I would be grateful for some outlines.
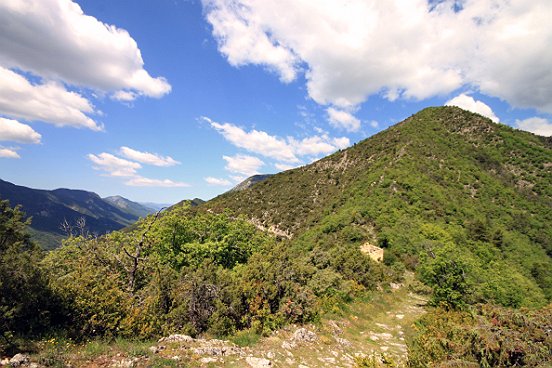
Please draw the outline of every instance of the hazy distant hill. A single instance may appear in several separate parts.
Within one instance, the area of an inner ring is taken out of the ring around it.
[[[139,205],[123,198],[120,202],[128,204],[128,210],[113,205],[99,196],[95,193],[81,190],[64,189],[48,190],[34,189],[13,184],[6,181],[0,180],[0,198],[9,200],[12,205],[20,205],[27,216],[32,216],[31,233],[46,248],[58,246],[62,237],[66,235],[60,224],[66,220],[70,224],[74,225],[78,219],[84,218],[87,228],[91,233],[100,234],[116,230],[133,223],[140,217],[136,212]]]
[[[104,197],[103,200],[107,202],[116,207],[122,211],[133,215],[137,217],[144,217],[158,210],[157,205],[153,204],[150,206],[143,204],[131,201],[121,196],[117,196]]]

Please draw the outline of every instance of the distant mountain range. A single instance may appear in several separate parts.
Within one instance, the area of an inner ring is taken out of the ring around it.
[[[90,233],[100,235],[111,231],[120,229],[133,223],[140,218],[157,211],[159,206],[155,204],[145,205],[131,201],[120,196],[101,198],[98,194],[82,190],[65,189],[45,190],[35,189],[17,185],[0,179],[0,199],[8,199],[12,206],[21,205],[26,215],[32,217],[31,230],[34,239],[46,248],[53,248],[59,246],[62,238],[67,235],[61,224],[66,222],[73,227],[79,219],[84,219],[86,228]]]

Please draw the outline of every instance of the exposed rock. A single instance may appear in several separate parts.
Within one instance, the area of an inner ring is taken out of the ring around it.
[[[132,359],[129,358],[118,361],[116,361],[110,365],[110,367],[117,368],[131,368],[135,367],[137,362],[140,359],[136,358]]]
[[[28,355],[24,354],[16,354],[16,355],[12,357],[9,361],[9,364],[13,367],[17,367],[28,364],[30,360],[30,358]]]
[[[336,340],[340,345],[345,346],[351,346],[352,344],[351,342],[343,338],[337,337],[335,337]]]
[[[317,340],[317,336],[314,332],[310,331],[305,328],[298,328],[293,335],[293,340],[297,342],[313,342]]]
[[[271,367],[273,363],[269,360],[264,358],[254,357],[247,357],[246,360],[250,367],[254,368],[258,368]]]
[[[324,357],[319,357],[318,359],[319,361],[332,364],[334,367],[336,363],[336,359],[332,357],[328,357],[322,358]]]
[[[155,354],[159,353],[161,351],[166,349],[166,346],[162,345],[157,345],[159,346],[153,346],[149,347],[149,351]]]
[[[237,355],[241,355],[242,352],[240,348],[232,346],[205,346],[203,347],[193,348],[192,351],[196,354],[201,355],[220,356]]]
[[[334,334],[339,335],[340,335],[343,333],[343,329],[334,321],[329,321],[328,324],[332,329]]]
[[[200,359],[200,362],[206,364],[210,363],[214,363],[218,362],[218,360],[217,358],[209,357],[205,357]]]
[[[172,334],[174,335],[169,335],[171,336],[161,338],[158,342],[160,343],[165,342],[191,342],[195,340],[191,337],[187,335],[177,334]]]

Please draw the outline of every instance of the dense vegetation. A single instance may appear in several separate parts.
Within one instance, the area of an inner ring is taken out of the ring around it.
[[[323,262],[333,261],[331,254],[335,244],[360,244],[370,242],[386,248],[385,263],[397,267],[403,265],[418,272],[420,278],[430,286],[436,286],[435,303],[450,303],[454,305],[490,301],[512,307],[544,305],[552,299],[552,158],[551,143],[544,138],[497,124],[481,116],[453,107],[426,109],[389,129],[351,147],[308,166],[276,175],[245,191],[228,193],[209,202],[206,207],[216,211],[229,208],[257,219],[267,227],[274,226],[293,235],[293,246],[322,255]]]
[[[129,228],[99,237],[89,235],[85,229],[67,239],[63,246],[44,257],[25,234],[22,213],[3,202],[0,235],[9,240],[0,243],[0,304],[3,341],[0,349],[10,348],[19,337],[36,336],[56,330],[77,339],[99,336],[124,336],[146,338],[177,331],[193,335],[206,333],[223,337],[248,328],[261,335],[288,323],[316,320],[322,311],[331,309],[376,286],[400,279],[405,269],[414,270],[419,280],[432,289],[431,303],[438,311],[420,322],[420,333],[412,348],[414,365],[425,360],[437,363],[460,360],[491,366],[506,365],[514,361],[502,347],[488,342],[514,330],[528,338],[519,337],[524,361],[537,361],[550,346],[532,326],[550,313],[546,306],[552,299],[552,152],[549,140],[496,124],[480,116],[455,108],[430,108],[369,139],[308,166],[275,175],[245,190],[228,193],[197,208],[185,202],[163,213],[143,219]],[[376,244],[385,249],[384,264],[377,264],[359,250],[364,243]],[[479,306],[488,302],[507,307],[545,308],[518,324],[518,313],[498,307]],[[444,343],[438,329],[454,334],[453,343]],[[279,231],[277,236],[260,230],[250,221]],[[495,329],[487,329],[496,316],[504,322]],[[468,335],[473,340],[469,348],[462,345]],[[486,357],[477,356],[483,348]]]
[[[183,204],[157,217],[151,216],[140,222],[131,231],[115,232],[103,237],[90,237],[85,234],[68,238],[62,248],[48,253],[43,261],[33,260],[29,264],[44,279],[41,284],[27,284],[28,293],[22,296],[23,300],[33,300],[34,296],[46,291],[57,304],[54,309],[64,311],[63,322],[43,320],[39,315],[25,315],[21,317],[46,323],[43,329],[34,334],[58,328],[70,337],[78,339],[96,336],[120,336],[146,338],[177,331],[195,335],[206,332],[223,337],[242,329],[251,329],[253,333],[263,334],[288,323],[296,322],[300,323],[316,319],[324,302],[328,305],[348,300],[354,292],[374,287],[382,278],[381,268],[361,254],[354,254],[341,264],[316,267],[308,254],[301,254],[288,244],[258,230],[242,217],[232,217],[230,213],[214,214],[197,212],[188,204]],[[18,319],[8,316],[11,335],[28,336],[29,331],[16,327]],[[15,217],[7,222],[17,222],[22,214],[15,209]],[[12,295],[17,290],[8,290],[1,295]],[[27,242],[29,236],[21,235]]]
[[[425,315],[417,324],[418,334],[410,345],[409,362],[412,367],[548,367],[552,364],[552,337],[550,333],[552,326],[552,305],[538,311],[532,310],[515,310],[485,305],[480,305],[469,312],[435,310]]]

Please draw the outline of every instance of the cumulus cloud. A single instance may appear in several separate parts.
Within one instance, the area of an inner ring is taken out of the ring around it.
[[[252,153],[259,154],[272,159],[288,163],[301,163],[300,156],[315,156],[323,154],[328,154],[340,149],[344,148],[350,145],[349,139],[345,137],[335,138],[331,138],[326,132],[320,131],[319,135],[312,136],[301,139],[292,137],[282,138],[269,134],[263,131],[253,130],[248,132],[238,126],[228,123],[221,124],[213,121],[208,118],[204,117],[202,118],[221,134],[224,138],[237,147],[243,148]]]
[[[136,170],[141,169],[141,164],[120,158],[106,152],[98,154],[100,155],[88,154],[87,156],[90,161],[92,161],[96,170],[101,170],[107,172],[110,176],[125,177],[131,177],[137,175]]]
[[[13,149],[7,148],[1,148],[0,146],[0,158],[8,158],[19,159],[20,157],[18,153]]]
[[[233,156],[223,156],[223,158],[227,163],[225,167],[228,171],[239,174],[242,174],[247,176],[251,176],[259,173],[258,169],[264,165],[263,161],[256,157],[247,155],[238,154]]]
[[[298,166],[286,164],[281,163],[277,163],[274,165],[278,170],[283,171],[290,170]]]
[[[120,152],[122,156],[135,161],[145,164],[156,166],[164,167],[173,166],[181,163],[168,156],[162,156],[156,153],[144,152],[138,151],[128,147],[124,146],[120,148]]]
[[[84,14],[79,5],[69,0],[28,0],[24,1],[0,1],[0,114],[10,117],[33,121],[41,121],[59,126],[81,127],[99,131],[104,128],[89,115],[98,113],[90,101],[71,87],[85,88],[101,95],[108,93],[113,99],[128,102],[139,96],[145,96],[159,98],[172,90],[170,84],[162,77],[153,78],[145,69],[141,53],[134,39],[125,30],[101,22],[95,18]]]
[[[82,86],[104,91],[124,91],[152,97],[160,97],[169,92],[171,87],[163,77],[153,78],[144,68],[144,62],[137,44],[127,31],[104,23],[91,16],[84,14],[79,5],[69,0],[29,0],[25,1],[0,1],[0,64],[12,68],[19,68],[48,79],[60,80],[73,85]]]
[[[515,124],[517,128],[539,135],[548,137],[552,136],[552,123],[546,119],[538,117],[533,117],[528,119],[520,120],[516,120]]]
[[[232,181],[231,183],[229,180],[221,178],[209,177],[205,177],[204,179],[209,185],[216,186],[228,186],[232,185]]]
[[[486,104],[480,101],[475,100],[474,98],[465,94],[461,94],[451,99],[444,104],[447,106],[456,106],[461,108],[487,117],[493,121],[493,122],[498,123],[499,121],[498,117],[494,113],[490,107]]]
[[[190,184],[168,179],[156,179],[146,178],[136,172],[143,167],[138,162],[127,160],[103,151],[100,155],[88,154],[87,157],[94,165],[94,169],[104,171],[107,175],[112,176],[126,178],[125,185],[136,187],[162,187],[167,188],[182,187],[186,187]],[[148,153],[141,152],[125,147],[121,147],[121,152],[123,148],[129,149],[124,151],[131,154],[129,156],[135,156],[143,161],[141,163],[157,166],[171,166],[165,164],[167,160],[161,156],[158,156]]]
[[[234,145],[252,152],[283,161],[291,162],[295,162],[299,161],[292,149],[283,139],[270,135],[263,131],[252,130],[248,132],[235,125],[227,123],[222,124],[215,122],[208,118],[202,117],[227,140]]]
[[[15,120],[3,118],[0,117],[0,141],[11,141],[21,143],[32,143],[36,144],[40,143],[41,139],[41,135],[34,130],[30,126],[21,123]]]
[[[273,1],[255,0],[203,0],[206,18],[210,24],[220,52],[226,57],[230,64],[238,66],[248,64],[263,65],[277,72],[286,83],[301,74],[306,78],[308,94],[316,103],[344,108],[360,105],[371,95],[380,93],[389,100],[400,98],[424,99],[432,96],[449,93],[464,85],[474,86],[484,93],[504,99],[516,107],[532,107],[552,113],[552,74],[549,67],[552,62],[552,50],[549,46],[552,35],[549,17],[552,7],[550,0],[464,0],[459,10],[456,1],[396,0],[385,1],[371,0],[330,1],[290,0]]]
[[[135,176],[125,182],[125,184],[129,186],[144,187],[187,187],[191,186],[187,183],[181,182],[177,182],[167,179],[162,180],[158,179],[153,179],[140,176]]]
[[[10,116],[27,120],[48,122],[58,126],[70,126],[91,129],[97,131],[101,131],[103,127],[86,115],[95,111],[92,104],[85,98],[75,92],[70,92],[57,82],[49,82],[41,84],[32,84],[22,76],[10,70],[0,66],[0,113]]]
[[[345,129],[350,132],[355,132],[359,130],[361,126],[360,120],[347,111],[341,110],[336,109],[330,106],[326,111],[327,111],[329,121],[331,125],[337,128]]]
[[[247,176],[235,175],[230,175],[229,177],[231,178],[234,183],[239,183],[247,179]]]

